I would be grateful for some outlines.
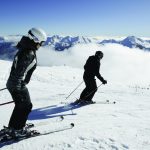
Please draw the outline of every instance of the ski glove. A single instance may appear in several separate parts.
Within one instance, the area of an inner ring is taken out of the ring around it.
[[[102,84],[107,84],[107,80],[102,80]]]

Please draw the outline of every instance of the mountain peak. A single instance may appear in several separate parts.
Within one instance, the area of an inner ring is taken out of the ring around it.
[[[139,46],[143,49],[142,47],[146,47],[144,46],[145,42],[145,41],[141,39],[134,36],[129,36],[127,37],[119,43],[121,43],[121,44],[130,48],[135,47],[139,47]]]

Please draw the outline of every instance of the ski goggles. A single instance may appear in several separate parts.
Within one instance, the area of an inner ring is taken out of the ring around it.
[[[45,45],[45,41],[41,41],[41,43],[38,38],[34,36],[30,31],[29,34],[29,38],[33,40],[33,41],[41,46],[44,46]]]

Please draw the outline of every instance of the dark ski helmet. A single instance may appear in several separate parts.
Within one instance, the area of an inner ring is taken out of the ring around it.
[[[43,30],[39,28],[33,28],[29,30],[28,34],[29,38],[35,42],[36,43],[41,43],[46,41],[47,40],[47,36],[44,30]]]
[[[102,57],[103,59],[103,52],[101,51],[96,51],[95,56],[101,59]]]

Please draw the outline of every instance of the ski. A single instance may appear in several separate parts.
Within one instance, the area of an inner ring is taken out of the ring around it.
[[[116,104],[116,101],[104,100],[106,101],[97,101],[99,102],[94,101],[94,103],[88,103],[91,104]],[[73,103],[75,102],[66,103],[68,102],[62,102],[59,104],[70,105],[79,105],[81,103],[78,104]]]
[[[107,101],[102,101],[96,102],[93,104],[116,104],[116,101],[105,100]]]
[[[16,137],[14,138],[8,135],[6,135],[2,138],[0,140],[0,147],[3,145],[9,144],[12,143],[12,144],[16,142],[18,142],[22,140],[28,139],[33,137],[42,136],[58,132],[68,130],[73,128],[74,127],[74,123],[70,123],[70,124],[59,127],[57,127],[57,128],[53,130],[43,131],[39,132],[41,131],[33,130],[32,129],[31,134],[30,136]]]
[[[80,103],[76,104],[75,102],[68,103],[64,103],[65,105],[64,104],[64,109],[69,109],[70,108],[71,109],[75,107],[79,107],[93,104],[116,104],[116,101],[113,101],[108,100],[104,101],[97,101],[99,102],[94,101],[93,103]]]
[[[46,121],[42,121],[35,123],[32,125],[32,123],[28,123],[26,124],[30,127],[37,127],[49,124],[50,123],[59,123],[63,121],[64,119],[64,118],[62,114],[61,116],[57,117],[57,121],[56,119],[52,122],[51,118],[49,121],[49,119]],[[30,124],[31,124],[31,125],[30,126]]]
[[[51,124],[51,120],[46,120],[48,121],[42,121],[35,123],[27,123],[25,126],[25,128],[31,128],[40,127],[41,126],[50,124],[50,122]],[[8,127],[4,126],[2,130],[1,128],[0,135],[0,139],[4,137],[7,133]],[[59,123],[63,121],[64,119],[65,118],[61,115],[62,116],[57,117],[57,121],[55,118],[55,122],[54,120],[52,123]]]

